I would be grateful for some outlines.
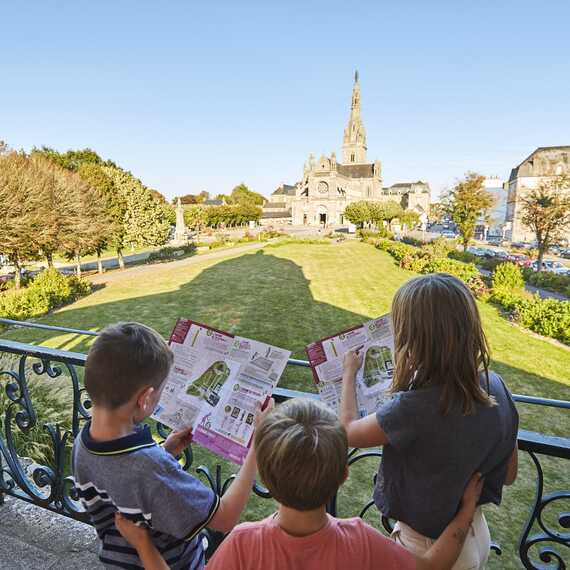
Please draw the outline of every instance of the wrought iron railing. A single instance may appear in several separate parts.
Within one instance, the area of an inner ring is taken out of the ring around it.
[[[3,385],[0,391],[0,504],[6,494],[71,518],[88,523],[88,519],[77,501],[70,472],[69,458],[70,444],[89,416],[90,403],[80,381],[80,372],[86,361],[86,354],[48,348],[0,339],[0,369],[0,380]],[[529,506],[528,520],[521,533],[518,554],[524,568],[565,570],[569,566],[570,550],[570,514],[563,507],[570,508],[570,489],[559,490],[545,494],[544,469],[540,458],[549,457],[570,461],[570,438],[557,437],[524,430],[519,430],[518,448],[529,455],[536,470],[536,492],[534,503]],[[64,420],[46,423],[39,415],[33,400],[32,387],[39,383],[64,380],[69,383],[70,410]],[[26,457],[20,445],[32,431],[43,430],[43,446],[49,450],[49,460],[38,462]],[[223,494],[231,483],[233,476],[223,480],[221,466],[217,465],[213,472],[205,466],[199,466],[196,470],[219,495]],[[570,402],[517,395],[513,395],[516,402],[570,411]],[[15,325],[83,335],[97,336],[94,332],[0,319],[0,325]],[[382,451],[377,449],[362,450],[352,449],[349,456],[349,464],[353,465],[370,457],[382,458]],[[278,388],[274,395],[278,402],[297,396],[317,397],[313,394]],[[223,538],[221,534],[209,532],[210,554]],[[260,498],[270,498],[268,491],[257,483],[253,490]],[[183,460],[184,469],[189,469],[193,462],[192,451],[186,451]],[[166,437],[168,429],[159,423],[153,427],[160,438]],[[353,515],[364,516],[374,503],[370,500]],[[328,511],[333,515],[337,514],[337,496],[328,504]],[[309,367],[307,361],[290,359],[289,366]],[[547,509],[558,512],[554,526],[551,517],[544,516]],[[382,524],[387,531],[391,531],[391,522],[383,517]],[[499,555],[502,551],[497,544],[492,547]]]

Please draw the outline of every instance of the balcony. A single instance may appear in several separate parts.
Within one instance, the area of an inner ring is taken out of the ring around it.
[[[8,496],[51,512],[50,522],[64,517],[88,524],[87,519],[75,497],[70,470],[70,450],[73,439],[89,416],[90,403],[81,381],[87,355],[0,339],[0,377],[2,381],[0,396],[0,503]],[[547,489],[546,480],[552,461],[562,461],[566,467],[562,472],[570,473],[570,439],[521,430],[518,441],[520,451],[528,456],[535,490],[534,498],[525,496],[520,508],[526,512],[526,521],[518,531],[520,537],[517,550],[503,551],[500,544],[492,544],[496,562],[489,565],[499,568],[512,568],[512,562],[504,566],[500,561],[507,557],[526,569],[551,569],[563,570],[569,567],[570,553],[570,488]],[[223,494],[231,483],[233,475],[223,475],[227,468],[211,459],[208,466],[197,466],[192,451],[186,451],[182,467],[193,470],[219,494]],[[358,470],[357,485],[363,475],[372,487],[377,465],[382,456],[381,449],[353,450],[349,453],[349,464]],[[342,492],[328,504],[328,511],[334,515],[370,517],[376,512],[371,498],[362,504],[355,504],[348,493]],[[515,399],[520,405],[541,406],[547,414],[556,409],[566,423],[569,419],[570,402],[515,395]],[[63,386],[67,386],[64,417],[55,415],[43,399]],[[93,332],[28,323],[17,323],[0,319],[0,324],[24,326],[95,336]],[[0,569],[3,562],[8,562],[8,568],[37,566],[11,564],[7,557],[18,556],[7,543],[0,550]],[[275,394],[277,402],[299,396],[315,398],[314,394],[278,389]],[[19,521],[9,520],[15,511],[9,509],[4,517],[2,511],[8,507],[0,507],[0,527],[5,525],[17,532]],[[207,531],[209,556],[224,537],[220,534]],[[260,485],[255,485],[252,502],[267,501],[271,495]],[[168,432],[164,425],[152,423],[157,439],[162,440]],[[376,516],[377,524],[387,532],[391,529],[392,521]],[[308,362],[291,359],[288,365],[293,367],[308,367]],[[568,477],[552,479],[562,486],[568,486]],[[53,527],[45,530],[44,540],[56,532]],[[15,509],[20,518],[32,510]],[[53,568],[63,568],[54,562]]]

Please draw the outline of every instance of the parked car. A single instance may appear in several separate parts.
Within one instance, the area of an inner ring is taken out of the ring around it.
[[[487,251],[485,248],[474,246],[468,246],[466,250],[467,252],[480,257],[484,257]]]
[[[570,259],[570,248],[565,248],[560,251],[560,256],[565,259]]]
[[[455,239],[459,236],[457,234],[450,230],[445,230],[441,232],[441,237],[448,239]]]
[[[522,254],[510,254],[507,259],[511,262],[522,267],[528,267],[532,264],[532,260],[528,257]]]
[[[570,275],[570,268],[566,267],[561,263],[557,261],[547,260],[542,261],[542,270],[546,271],[561,275]],[[532,265],[532,269],[535,271],[538,271],[538,263],[536,260]]]

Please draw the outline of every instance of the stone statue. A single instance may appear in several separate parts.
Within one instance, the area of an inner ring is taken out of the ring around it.
[[[176,217],[176,225],[175,232],[174,241],[178,243],[185,243],[187,240],[187,231],[184,220],[184,210],[179,197],[177,198]]]

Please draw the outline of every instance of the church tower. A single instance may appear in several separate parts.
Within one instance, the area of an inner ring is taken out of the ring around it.
[[[344,131],[343,146],[342,148],[344,164],[362,164],[367,162],[366,153],[367,149],[366,142],[366,133],[361,119],[360,104],[360,87],[358,79],[358,71],[355,71],[354,83],[352,94],[351,112],[348,124]]]

